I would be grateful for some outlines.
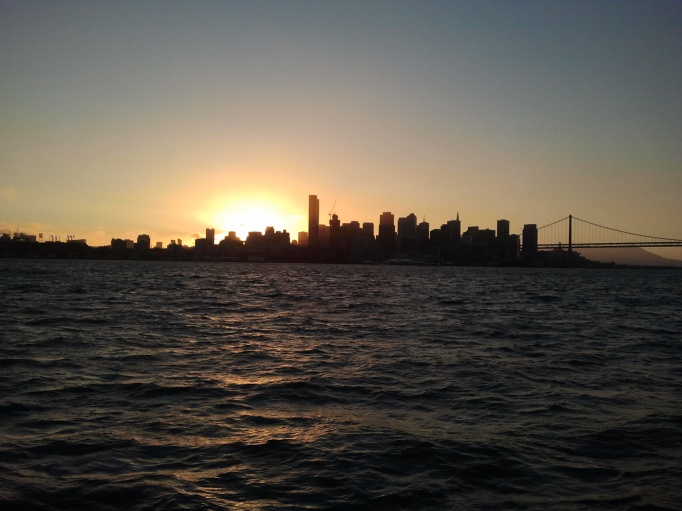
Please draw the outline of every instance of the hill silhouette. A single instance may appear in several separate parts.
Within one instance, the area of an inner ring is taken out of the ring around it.
[[[637,265],[646,266],[677,266],[682,267],[682,261],[663,257],[638,247],[628,247],[624,248],[584,248],[576,250],[587,259],[606,263],[613,262],[617,264]]]

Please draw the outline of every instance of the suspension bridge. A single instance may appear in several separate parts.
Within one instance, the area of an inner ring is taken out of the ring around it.
[[[564,218],[538,228],[537,232],[538,238],[537,249],[566,248],[570,251],[576,248],[621,247],[677,247],[682,246],[682,239],[665,238],[632,233],[600,225],[570,215]]]

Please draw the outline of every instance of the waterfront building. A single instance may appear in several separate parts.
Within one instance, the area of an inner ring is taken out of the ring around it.
[[[374,238],[374,224],[371,222],[363,222],[362,227],[363,235],[368,238],[373,240]]]
[[[319,212],[319,200],[316,195],[309,195],[309,211],[308,245],[312,247],[316,247],[320,245],[320,235]]]
[[[407,238],[416,237],[417,223],[417,218],[415,214],[411,212],[407,217],[403,217],[399,218],[398,223],[398,239],[401,241]]]
[[[448,221],[448,223],[451,227],[452,233],[452,238],[455,242],[459,242],[461,239],[461,224],[458,211],[455,220]]]
[[[536,224],[525,224],[522,233],[522,254],[525,259],[533,259],[537,255],[538,247],[538,230]]]
[[[341,226],[340,221],[338,215],[334,213],[331,217],[329,221],[329,246],[333,249],[337,249],[341,247]]]
[[[509,229],[510,225],[508,220],[504,219],[497,220],[497,239],[502,241],[507,239],[509,235]]]
[[[146,234],[140,234],[137,238],[137,242],[134,246],[139,250],[149,250],[151,247],[151,243],[150,236]]]
[[[469,245],[476,244],[478,241],[479,226],[469,226],[465,232],[463,233],[461,238],[463,243]]]
[[[477,234],[476,243],[483,243],[491,245],[495,242],[496,238],[495,234],[495,230],[489,229],[480,229]]]
[[[319,238],[318,241],[318,246],[321,248],[329,248],[330,233],[330,229],[328,225],[320,224],[318,227]],[[310,238],[309,240],[309,247],[310,245]]]
[[[379,244],[382,248],[392,248],[395,246],[396,228],[395,230],[394,215],[390,212],[384,212],[380,215],[379,232],[377,240]]]
[[[427,244],[429,240],[429,223],[424,220],[418,224],[416,231],[416,235],[417,239],[419,245],[423,246]]]

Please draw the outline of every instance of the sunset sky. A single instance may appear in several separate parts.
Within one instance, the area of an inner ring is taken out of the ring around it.
[[[449,1],[445,2],[357,1],[15,1],[0,2],[0,229],[77,236],[96,246],[145,233],[165,245],[174,237],[189,245],[209,226],[218,232],[262,230],[268,225],[295,233],[307,229],[308,194],[319,195],[322,222],[334,203],[341,221],[378,222],[382,211],[391,211],[398,217],[414,213],[436,227],[459,214],[463,224],[495,229],[497,218],[508,218],[515,233],[526,223],[544,225],[569,215],[635,233],[682,239],[682,1]],[[666,249],[660,254],[682,259],[682,249]]]

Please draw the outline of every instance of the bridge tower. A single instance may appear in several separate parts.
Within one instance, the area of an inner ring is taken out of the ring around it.
[[[568,226],[568,253],[572,255],[572,215],[569,214],[568,221],[569,219]]]

